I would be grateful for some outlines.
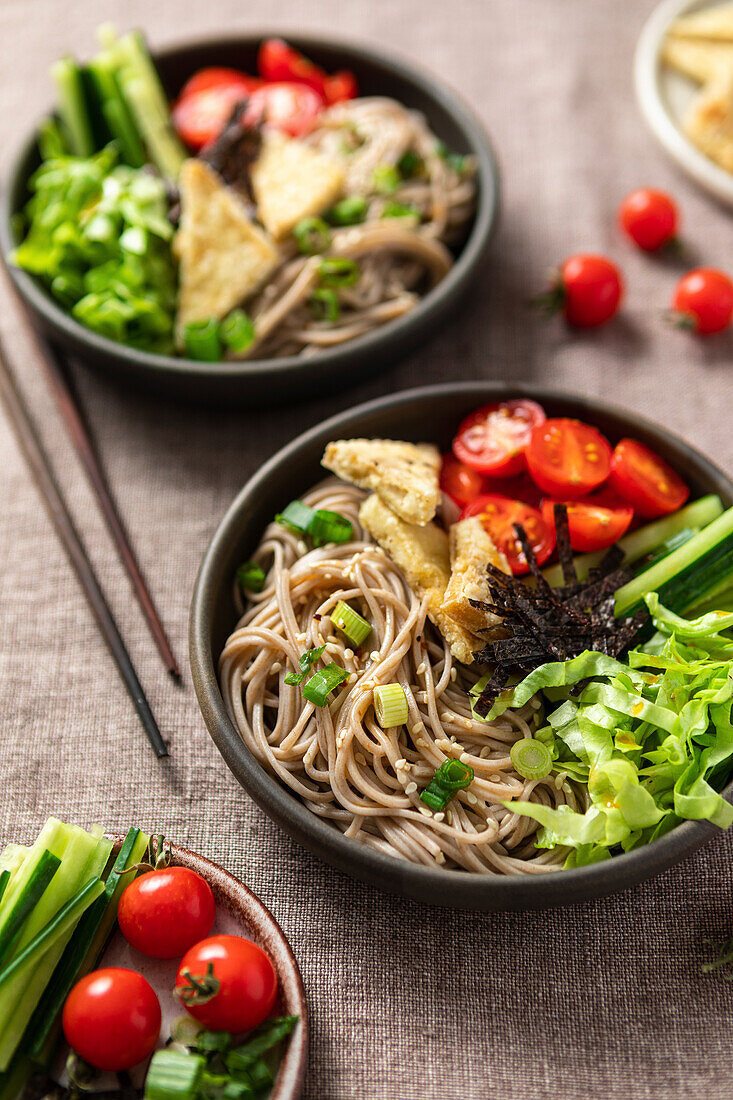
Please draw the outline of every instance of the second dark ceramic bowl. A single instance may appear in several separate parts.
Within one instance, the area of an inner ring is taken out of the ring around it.
[[[374,437],[436,442],[443,450],[447,449],[461,419],[480,404],[521,396],[537,399],[550,416],[573,416],[596,425],[613,442],[624,436],[634,436],[664,456],[691,486],[693,496],[717,492],[727,507],[733,503],[733,481],[694,448],[664,429],[608,403],[528,386],[470,382],[423,388],[376,400],[330,419],[301,436],[271,458],[244,487],[221,522],[202,563],[193,596],[190,620],[190,657],[195,688],[206,725],[230,769],[258,805],[296,840],[337,868],[369,884],[421,902],[487,911],[558,906],[608,894],[646,879],[683,859],[716,833],[714,825],[687,821],[650,845],[591,866],[539,875],[493,876],[419,866],[382,854],[342,835],[336,828],[313,814],[260,765],[247,750],[226,711],[217,676],[218,658],[237,618],[231,599],[235,567],[250,556],[275,513],[323,477],[320,461],[326,442],[337,438]],[[725,792],[733,795],[733,783]]]
[[[167,395],[209,404],[272,405],[342,389],[380,371],[424,341],[455,312],[486,251],[497,217],[498,173],[490,142],[477,118],[459,96],[426,73],[404,61],[363,46],[295,34],[287,36],[291,44],[328,70],[352,69],[364,95],[387,95],[424,114],[437,136],[458,153],[471,154],[477,161],[477,209],[465,242],[456,252],[456,262],[444,280],[427,294],[410,313],[339,347],[325,350],[309,358],[296,357],[210,364],[138,351],[93,333],[67,314],[38,280],[9,264],[9,274],[38,327],[66,349],[121,380]],[[254,72],[258,46],[265,34],[249,35],[195,43],[156,52],[154,58],[167,93],[173,98],[189,76],[204,66],[227,66]],[[28,140],[13,165],[0,207],[0,246],[6,263],[15,243],[14,220],[28,199],[28,179],[40,162],[35,132]]]

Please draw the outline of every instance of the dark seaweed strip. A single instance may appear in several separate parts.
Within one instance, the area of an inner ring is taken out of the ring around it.
[[[574,557],[570,541],[567,507],[564,503],[555,503],[554,508],[554,518],[557,542],[558,555],[565,585],[575,587],[578,583],[578,578],[575,566]]]

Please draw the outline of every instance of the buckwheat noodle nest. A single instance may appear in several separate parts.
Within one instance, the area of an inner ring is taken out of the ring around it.
[[[367,216],[361,225],[333,229],[331,245],[323,255],[307,257],[296,254],[292,241],[283,247],[283,262],[273,278],[248,308],[255,325],[255,340],[240,358],[263,358],[302,354],[306,356],[353,339],[412,310],[425,292],[442,280],[454,264],[450,246],[461,242],[475,207],[475,165],[470,157],[464,158],[464,170],[459,172],[438,152],[438,142],[422,115],[387,97],[368,97],[336,105],[324,113],[319,126],[307,139],[307,143],[338,161],[346,173],[344,197],[360,195],[368,200]],[[318,282],[320,261],[325,257],[351,258],[359,263],[360,277],[356,286],[339,289],[340,315],[337,321],[315,320],[308,301]],[[375,187],[375,169],[396,165],[407,151],[414,151],[423,159],[422,173],[402,182],[391,195],[380,195]],[[419,216],[381,217],[390,201],[415,208]]]
[[[249,751],[314,813],[330,821],[348,837],[387,854],[419,864],[498,874],[544,873],[561,867],[567,852],[534,848],[535,822],[506,810],[500,802],[519,798],[583,811],[582,795],[561,775],[528,782],[513,771],[509,749],[518,738],[530,736],[541,718],[531,704],[490,724],[473,720],[467,692],[478,676],[455,662],[442,638],[426,619],[426,605],[409,588],[401,572],[359,526],[357,513],[365,494],[332,477],[301,498],[308,506],[340,512],[354,523],[354,540],[309,551],[297,536],[275,522],[269,525],[253,559],[267,571],[266,586],[251,600],[220,657],[220,680],[227,709]],[[325,644],[325,661],[334,661],[350,673],[349,680],[334,691],[328,707],[318,708],[303,699],[300,687],[285,685],[285,673],[296,669],[302,652]],[[445,813],[433,813],[418,798],[439,765],[448,758],[459,758],[474,769],[475,780],[452,800]],[[372,704],[374,686],[397,681],[405,688],[410,716],[407,726],[383,730],[376,721]],[[328,615],[340,599],[348,602],[373,625],[359,656],[332,627]]]

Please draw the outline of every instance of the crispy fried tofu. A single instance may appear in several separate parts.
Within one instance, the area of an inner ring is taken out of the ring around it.
[[[697,96],[683,122],[683,130],[693,143],[708,157],[729,172],[733,173],[733,70],[714,81]]]
[[[679,37],[733,42],[733,4],[710,6],[674,21],[669,28],[669,33],[674,36]]]
[[[733,70],[733,42],[713,42],[673,37],[668,37],[662,45],[662,57],[666,64],[693,80],[701,84],[707,84],[715,79],[722,73]]]
[[[179,273],[180,287],[177,326],[180,334],[188,322],[223,317],[252,294],[268,279],[279,263],[279,253],[269,235],[253,223],[241,201],[207,164],[195,158],[184,162],[179,181],[181,200],[181,221],[173,244],[180,263]]]
[[[436,524],[430,523],[421,526],[407,523],[393,512],[378,495],[372,494],[362,504],[359,514],[359,521],[403,572],[409,585],[420,598],[428,596],[428,615],[446,640],[454,657],[465,665],[473,663],[473,653],[483,648],[483,642],[472,634],[443,610],[442,604],[450,576],[450,563],[448,537]]]
[[[449,530],[449,547],[451,566],[451,575],[443,599],[442,610],[469,631],[476,632],[496,625],[501,621],[499,617],[472,606],[471,599],[490,603],[490,593],[487,575],[487,564],[490,563],[506,573],[510,572],[505,556],[495,545],[478,518],[473,516],[452,525]]]
[[[439,478],[440,458],[438,449],[428,444],[416,445],[404,442],[378,439],[353,439],[335,441],[328,444],[321,464],[349,483],[375,492],[401,519],[410,524],[425,525],[434,517],[440,500]]]
[[[280,240],[287,236],[301,219],[320,214],[340,197],[344,182],[344,171],[337,162],[297,140],[276,132],[264,132],[261,154],[251,168],[251,184],[260,220],[275,239]]]

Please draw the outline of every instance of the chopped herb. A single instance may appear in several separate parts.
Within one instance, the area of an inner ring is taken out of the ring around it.
[[[334,663],[330,663],[313,675],[303,686],[303,698],[319,707],[327,706],[329,696],[332,690],[347,679],[349,674],[342,668]]]
[[[387,195],[393,193],[399,186],[401,182],[400,171],[393,165],[388,165],[384,164],[376,167],[373,173],[373,181],[375,189],[378,193]]]
[[[316,255],[327,250],[331,242],[331,232],[326,222],[321,217],[308,217],[300,220],[294,227],[293,234],[298,245],[300,252],[307,255]]]
[[[422,173],[424,169],[424,162],[421,156],[413,150],[407,150],[400,159],[397,166],[401,176],[405,179],[412,178]]]
[[[333,288],[324,287],[315,289],[308,298],[308,305],[316,320],[324,320],[333,323],[339,319],[341,312],[340,304],[337,292]]]
[[[513,744],[510,751],[511,762],[516,772],[524,778],[530,780],[537,780],[546,777],[552,769],[552,756],[550,750],[543,741],[530,738],[522,738]]]
[[[221,339],[219,322],[213,318],[206,320],[188,322],[184,328],[183,339],[186,355],[190,358],[198,361],[217,362],[223,358],[223,349]]]
[[[359,267],[355,260],[341,257],[335,257],[322,260],[319,266],[319,276],[321,284],[326,287],[346,287],[355,285],[359,281],[360,271]]]
[[[470,766],[459,760],[451,759],[443,762],[436,771],[432,779],[426,788],[420,794],[420,800],[435,811],[442,811],[459,791],[467,788],[474,779],[474,771]]]
[[[255,337],[255,327],[253,321],[243,309],[235,309],[220,324],[220,337],[229,349],[235,352],[241,352],[247,349],[252,343]]]
[[[336,203],[326,215],[327,219],[335,226],[348,226],[358,224],[364,221],[368,210],[368,204],[365,197],[353,195],[345,198]]]
[[[419,212],[414,206],[402,204],[391,200],[384,205],[381,215],[382,218],[395,218],[411,216],[419,216]]]
[[[358,647],[364,642],[371,632],[372,628],[368,621],[357,612],[347,603],[340,599],[330,614],[331,622],[339,629],[352,644]]]
[[[407,721],[409,713],[407,698],[403,687],[397,682],[384,685],[380,685],[374,688],[374,708],[378,723],[384,729],[391,729],[404,725]]]
[[[285,675],[285,683],[291,686],[296,686],[302,683],[302,682],[312,667],[322,655],[325,650],[325,645],[318,648],[311,649],[304,652],[299,659],[299,673],[290,672]]]
[[[241,564],[236,571],[237,580],[242,589],[260,593],[264,587],[266,576],[265,571],[258,565],[250,560]]]
[[[318,547],[329,542],[340,543],[349,542],[353,532],[353,525],[347,518],[338,513],[323,509],[314,510],[297,500],[290,503],[283,512],[276,515],[275,521],[299,534],[307,534],[311,536],[314,546]]]

